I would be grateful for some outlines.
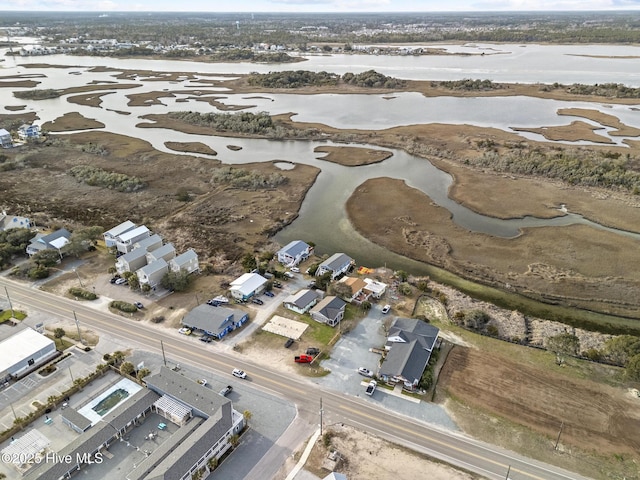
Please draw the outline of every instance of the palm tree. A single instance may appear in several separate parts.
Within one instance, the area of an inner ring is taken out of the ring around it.
[[[62,328],[56,328],[54,331],[54,338],[58,340],[61,340],[66,334],[65,330]],[[62,342],[60,342],[60,346],[62,346]]]
[[[249,426],[248,425],[249,420],[252,418],[252,412],[248,410],[246,410],[243,412],[243,416],[245,421],[245,425]]]

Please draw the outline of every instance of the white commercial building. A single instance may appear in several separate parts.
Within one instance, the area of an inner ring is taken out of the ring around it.
[[[0,340],[0,377],[0,381],[6,381],[12,378],[18,378],[41,365],[55,356],[57,352],[54,341],[30,328],[24,328]]]

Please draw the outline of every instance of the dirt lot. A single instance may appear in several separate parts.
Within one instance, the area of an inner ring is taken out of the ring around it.
[[[351,480],[414,480],[418,478],[427,478],[434,480],[474,480],[482,477],[465,473],[434,461],[401,447],[392,444],[376,436],[365,434],[351,427],[337,425],[330,428],[325,435],[328,445],[321,438],[315,446],[305,466],[306,469],[322,478],[331,472],[321,467],[331,451],[338,451],[344,459],[335,471],[345,474]],[[420,472],[418,477],[415,472]]]

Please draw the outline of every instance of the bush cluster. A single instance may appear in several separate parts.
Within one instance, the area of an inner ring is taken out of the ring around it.
[[[400,88],[406,86],[406,81],[387,76],[373,70],[369,70],[358,74],[354,74],[349,72],[344,74],[342,77],[342,81],[347,84],[370,88]]]
[[[19,91],[12,92],[16,98],[25,99],[36,100],[56,98],[61,96],[61,91],[53,89],[33,89],[29,90]]]
[[[486,152],[478,159],[468,159],[468,163],[491,168],[496,171],[514,173],[526,175],[537,175],[549,178],[558,178],[571,184],[609,188],[623,188],[635,194],[640,193],[640,173],[629,169],[630,158],[615,158],[602,152],[585,150],[564,150],[559,152],[545,153],[539,150],[531,151],[513,150],[505,154],[500,154],[493,152]]]
[[[253,113],[249,112],[233,113],[207,113],[203,114],[189,111],[183,112],[172,112],[168,114],[169,117],[193,125],[208,127],[220,131],[249,134],[265,134],[271,131],[274,127],[273,122],[269,114],[265,112]]]
[[[79,298],[81,298],[87,300],[94,300],[98,298],[98,296],[94,293],[81,288],[76,287],[72,287],[68,289],[68,293],[73,296]]]
[[[229,167],[225,167],[217,170],[213,176],[212,181],[216,183],[221,183],[230,185],[236,188],[253,189],[275,188],[288,182],[288,177],[276,172],[268,175],[265,175],[258,172]]]
[[[137,307],[134,305],[130,303],[123,301],[113,301],[108,305],[112,308],[128,313],[134,313],[138,311]]]
[[[69,174],[79,181],[91,186],[97,186],[116,190],[122,192],[133,192],[141,189],[145,187],[145,183],[140,179],[136,177],[131,177],[125,174],[110,172],[104,170],[90,165],[79,165],[69,169]]]
[[[301,70],[294,71],[272,72],[265,74],[252,73],[247,80],[249,85],[270,88],[285,88],[290,89],[311,86],[334,86],[338,84],[340,78],[338,74],[323,72],[313,72]]]
[[[487,79],[483,80],[475,79],[462,79],[464,80],[450,81],[437,81],[431,82],[431,87],[440,87],[460,91],[486,91],[500,89],[504,88],[501,84],[497,84]]]

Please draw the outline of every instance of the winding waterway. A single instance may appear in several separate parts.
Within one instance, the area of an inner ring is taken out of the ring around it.
[[[631,86],[640,85],[640,47],[596,46],[484,45],[462,46],[450,45],[443,48],[466,53],[492,52],[488,55],[400,57],[354,55],[312,56],[306,62],[293,65],[213,64],[190,62],[60,56],[9,58],[1,67],[0,76],[40,74],[38,88],[63,88],[101,83],[106,93],[114,82],[138,86],[105,95],[99,108],[69,103],[65,97],[40,101],[17,100],[10,92],[22,88],[0,88],[0,104],[5,107],[25,105],[24,111],[35,111],[42,122],[53,121],[66,113],[76,112],[105,124],[105,131],[142,138],[161,151],[180,154],[166,148],[163,142],[202,142],[219,153],[215,158],[229,165],[276,160],[317,166],[322,171],[305,199],[298,218],[275,237],[282,243],[298,238],[313,239],[320,253],[347,252],[361,263],[373,266],[384,263],[421,272],[420,264],[391,253],[364,239],[351,228],[344,209],[345,202],[358,185],[371,178],[388,177],[404,180],[409,186],[420,190],[452,214],[453,221],[467,230],[508,238],[517,236],[522,229],[544,226],[559,227],[579,223],[640,239],[640,234],[606,228],[557,207],[557,217],[546,219],[528,217],[504,220],[477,214],[447,197],[452,178],[425,160],[398,150],[386,161],[368,166],[346,167],[321,160],[312,150],[317,146],[331,143],[300,141],[274,141],[255,139],[235,139],[137,127],[144,114],[186,110],[208,112],[216,109],[207,103],[194,100],[195,89],[219,91],[219,102],[229,105],[243,105],[249,111],[267,111],[272,114],[295,112],[294,121],[323,123],[337,128],[382,129],[403,125],[432,123],[465,124],[497,128],[514,133],[514,128],[566,125],[578,120],[604,127],[582,117],[558,116],[557,111],[563,108],[591,109],[614,115],[627,125],[640,129],[640,113],[634,105],[614,105],[559,101],[525,97],[473,98],[443,97],[427,98],[411,91],[389,95],[314,95],[276,94],[240,95],[229,94],[225,88],[213,89],[195,81],[145,81],[145,77],[123,80],[115,79],[116,72],[93,72],[89,69],[97,64],[118,69],[191,72],[198,72],[203,79],[223,78],[215,75],[292,69],[325,70],[337,73],[356,72],[372,69],[401,78],[427,80],[486,78],[499,82],[622,83]],[[173,96],[161,98],[162,105],[130,106],[128,96],[151,91],[164,92]],[[598,132],[605,138],[620,146],[626,137],[608,136],[609,127]],[[65,68],[24,68],[35,63],[51,63]],[[540,135],[518,132],[524,138],[542,140]],[[230,142],[243,148],[238,151],[229,151],[226,147]],[[560,142],[587,145],[592,142]]]

